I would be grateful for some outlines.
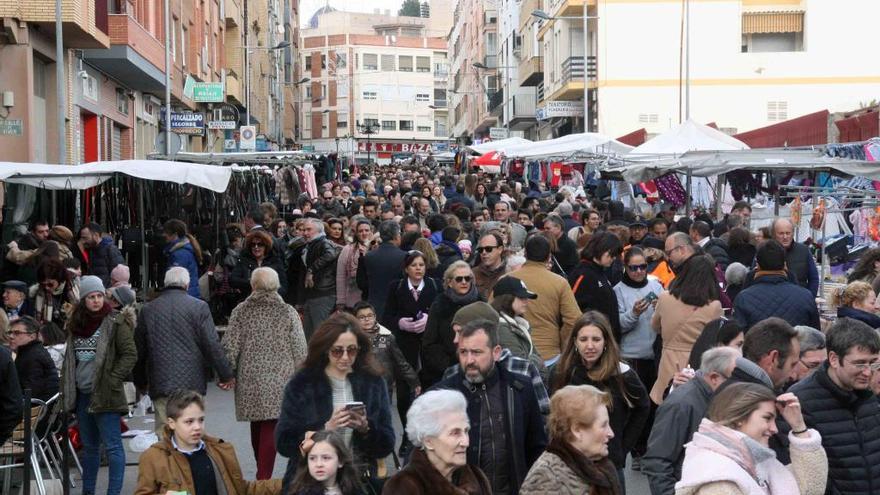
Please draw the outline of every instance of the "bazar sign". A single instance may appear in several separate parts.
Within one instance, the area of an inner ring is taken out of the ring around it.
[[[408,152],[425,153],[433,151],[432,143],[392,143],[372,142],[368,143],[364,142],[358,142],[358,152],[365,152],[369,151],[374,152],[383,152],[390,153],[401,152],[406,153]]]
[[[557,117],[584,117],[584,109],[583,102],[575,101],[548,101],[543,106],[536,109],[536,116],[537,120],[544,120]]]

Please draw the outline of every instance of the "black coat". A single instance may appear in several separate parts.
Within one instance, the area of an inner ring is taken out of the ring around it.
[[[804,288],[790,282],[784,275],[763,275],[755,278],[751,284],[736,295],[733,307],[733,317],[743,328],[748,329],[758,322],[770,317],[778,317],[783,319],[793,326],[805,325],[820,329],[819,313],[813,296]]]
[[[284,478],[284,488],[282,493],[287,493],[287,487],[294,477],[300,457],[299,447],[307,431],[320,431],[331,417],[333,409],[331,384],[323,369],[304,368],[294,375],[286,385],[280,414],[275,430],[276,451],[290,460]],[[352,447],[357,461],[372,464],[378,459],[388,456],[394,448],[395,436],[393,427],[390,402],[385,382],[381,376],[374,376],[358,370],[348,375],[354,400],[365,404],[369,429],[366,434],[352,432]]]
[[[387,297],[387,290],[392,280],[403,278],[403,262],[406,256],[405,252],[390,242],[384,242],[375,249],[367,253],[359,262],[356,277],[357,286],[361,289],[364,298],[375,308],[377,317],[381,322],[384,315],[385,304]]]
[[[20,385],[22,391],[31,388],[31,397],[45,401],[59,392],[59,374],[48,352],[38,339],[18,349],[15,365]]]
[[[458,310],[467,305],[480,299],[478,298],[465,303],[454,303],[445,293],[441,293],[436,298],[430,309],[425,331],[422,336],[422,343],[421,356],[422,368],[420,378],[423,388],[427,388],[441,380],[445,371],[448,367],[458,363],[452,323],[453,317]]]
[[[717,239],[710,239],[703,248],[706,253],[712,256],[717,265],[719,265],[724,271],[731,262],[728,252],[728,248],[724,241]]]
[[[424,280],[424,286],[419,296],[419,300],[415,301],[412,293],[409,289],[406,277],[391,282],[387,289],[387,301],[381,324],[387,328],[397,337],[400,333],[398,320],[405,317],[413,318],[420,312],[428,316],[432,305],[440,293],[439,288],[434,280],[426,276]]]
[[[880,492],[880,403],[871,390],[847,391],[837,386],[828,375],[828,361],[818,369],[788,390],[799,398],[806,426],[817,430],[822,438],[822,444],[827,454],[829,471],[826,494],[847,495],[875,494]]]
[[[617,377],[612,377],[603,382],[596,382],[589,378],[586,368],[580,365],[574,368],[566,385],[590,385],[610,393],[612,401],[609,411],[610,423],[614,436],[609,442],[609,457],[619,470],[625,467],[627,454],[634,448],[641,435],[650,415],[651,403],[647,391],[634,370],[624,363],[620,363],[620,369],[627,398],[624,397],[616,383]]]
[[[288,284],[287,273],[282,259],[273,250],[268,253],[268,256],[263,259],[262,264],[258,265],[256,260],[248,250],[242,252],[235,267],[230,274],[229,282],[232,287],[240,291],[239,299],[244,300],[251,292],[250,278],[252,273],[256,268],[263,267],[273,268],[278,274],[280,285],[278,292],[283,298],[286,294],[288,289]]]
[[[731,263],[736,262],[743,264],[745,267],[750,268],[754,262],[756,251],[756,247],[750,244],[744,244],[728,248],[728,255]]]
[[[837,308],[838,318],[842,318],[846,317],[861,321],[867,324],[872,328],[876,329],[880,328],[880,318],[877,314],[871,313],[848,306],[841,306]]]
[[[564,276],[576,268],[580,259],[576,243],[564,233],[557,241],[557,250],[554,254],[558,263],[564,272],[563,277]]]
[[[98,245],[88,249],[89,259],[88,274],[100,277],[105,287],[110,287],[110,275],[113,269],[118,265],[124,263],[124,259],[118,248],[114,245],[113,240],[109,237],[104,237]]]
[[[467,463],[472,466],[480,466],[481,432],[481,402],[490,399],[485,390],[485,386],[491,386],[495,380],[501,388],[501,395],[505,408],[505,427],[507,431],[508,444],[505,449],[508,455],[509,480],[514,489],[510,493],[517,493],[531,466],[543,452],[548,441],[538,399],[529,377],[510,372],[502,366],[495,365],[495,372],[488,377],[484,386],[474,386],[465,380],[460,368],[456,372],[437,384],[433,389],[449,389],[461,392],[467,400],[467,413],[471,428],[469,432],[469,446],[467,450]]]
[[[573,287],[575,298],[582,312],[593,310],[599,311],[606,316],[611,324],[615,339],[619,344],[621,337],[621,332],[619,318],[617,298],[612,285],[608,279],[603,268],[591,261],[583,260],[568,276],[569,284]]]
[[[337,261],[341,248],[326,237],[323,236],[310,242],[306,245],[306,258],[305,263],[306,273],[312,273],[313,287],[304,289],[306,299],[331,295],[335,295],[336,285],[336,275]]]
[[[0,345],[0,445],[4,444],[11,435],[13,430],[21,422],[23,407],[21,389],[17,375],[16,367],[9,349]]]

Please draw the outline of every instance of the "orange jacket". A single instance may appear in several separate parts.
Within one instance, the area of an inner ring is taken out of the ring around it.
[[[655,268],[649,275],[655,276],[665,289],[668,289],[669,284],[675,279],[675,275],[667,261],[661,260]]]

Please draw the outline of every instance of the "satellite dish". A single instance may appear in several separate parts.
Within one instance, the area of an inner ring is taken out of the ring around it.
[[[166,150],[166,137],[169,133],[166,131],[162,131],[157,135],[155,143],[155,149],[157,153],[164,155]],[[179,134],[173,133],[170,133],[171,138],[170,152],[171,156],[176,155],[182,148],[182,140]]]

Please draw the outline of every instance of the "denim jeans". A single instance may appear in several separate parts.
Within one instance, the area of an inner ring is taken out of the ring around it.
[[[94,494],[100,463],[100,447],[103,443],[109,467],[108,495],[119,495],[122,490],[125,467],[125,455],[121,436],[120,419],[120,413],[89,413],[88,408],[92,394],[77,392],[77,417],[83,449],[82,465],[83,469],[83,494]]]

